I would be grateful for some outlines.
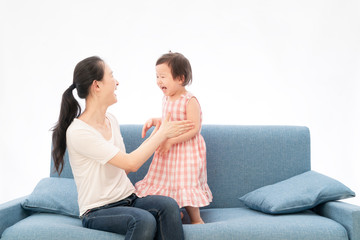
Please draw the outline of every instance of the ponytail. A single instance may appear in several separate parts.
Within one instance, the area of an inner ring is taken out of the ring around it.
[[[53,129],[52,141],[53,145],[52,154],[55,169],[58,173],[60,175],[63,169],[64,163],[64,159],[63,159],[66,149],[66,131],[70,124],[72,123],[73,119],[79,117],[81,112],[81,108],[79,104],[75,98],[72,92],[75,87],[75,84],[73,84],[62,94],[61,108],[58,122]]]
[[[73,91],[76,87],[78,96],[83,99],[87,98],[89,93],[89,89],[91,85],[94,80],[102,81],[104,74],[104,62],[100,57],[94,56],[85,59],[79,62],[74,69],[73,84],[63,93],[62,97],[60,113],[59,118],[57,123],[53,129],[52,141],[53,147],[51,154],[54,162],[54,167],[60,176],[64,166],[64,159],[63,159],[66,149],[66,133],[67,129],[75,118],[79,117],[81,113],[81,108],[79,104],[74,97]]]

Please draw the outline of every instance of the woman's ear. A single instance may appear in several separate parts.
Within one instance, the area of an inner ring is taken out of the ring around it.
[[[100,88],[99,83],[99,81],[95,80],[94,79],[91,86],[91,90],[95,93],[99,92]]]

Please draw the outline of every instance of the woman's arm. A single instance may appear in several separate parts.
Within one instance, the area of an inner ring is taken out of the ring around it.
[[[170,114],[168,114],[166,120],[162,123],[160,127],[151,137],[135,150],[129,154],[121,152],[118,153],[111,159],[107,162],[115,166],[123,169],[127,172],[134,172],[138,170],[151,156],[162,142],[170,138],[176,137],[187,132],[193,128],[194,124],[189,120],[172,122],[169,121],[170,117]]]

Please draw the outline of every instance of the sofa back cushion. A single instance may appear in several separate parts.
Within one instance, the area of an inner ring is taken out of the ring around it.
[[[307,127],[297,126],[251,126],[229,125],[204,125],[201,132],[206,142],[207,154],[207,163],[208,183],[213,194],[213,201],[208,207],[234,207],[243,206],[238,198],[249,192],[261,187],[281,181],[304,172],[310,170],[310,135]],[[141,133],[142,125],[121,125],[120,127],[126,148],[127,152],[130,152],[137,148],[142,142]],[[143,178],[146,174],[152,159],[150,159],[135,173],[130,173],[129,177],[134,184]],[[72,173],[68,161],[68,156],[66,153],[64,170],[60,177],[72,177]],[[51,171],[51,176],[56,177],[58,174]]]

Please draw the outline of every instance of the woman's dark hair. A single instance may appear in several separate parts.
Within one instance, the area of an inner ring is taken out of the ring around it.
[[[85,59],[79,62],[76,66],[74,70],[73,79],[73,84],[63,93],[62,98],[60,112],[58,121],[53,129],[52,140],[53,147],[52,152],[52,156],[54,163],[54,167],[60,176],[63,169],[64,163],[64,159],[63,159],[66,149],[66,133],[67,129],[74,119],[75,118],[80,116],[81,112],[81,108],[79,104],[75,98],[74,99],[73,91],[76,87],[79,98],[85,99],[88,96],[90,87],[94,80],[102,81],[104,74],[104,62],[100,57],[94,56]]]
[[[169,53],[162,55],[157,61],[155,66],[165,63],[169,64],[168,65],[171,69],[172,77],[175,78],[180,77],[180,78],[184,77],[184,81],[182,85],[185,86],[192,83],[192,71],[190,63],[187,58],[182,55],[181,53],[177,53],[169,52]]]

